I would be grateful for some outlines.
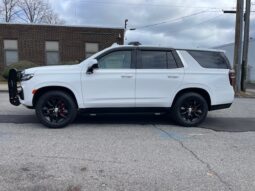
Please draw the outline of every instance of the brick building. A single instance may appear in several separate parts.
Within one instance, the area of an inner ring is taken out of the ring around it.
[[[78,60],[83,60],[87,57],[96,52],[110,46],[114,43],[123,44],[124,38],[124,29],[118,28],[85,27],[77,26],[67,26],[45,25],[8,24],[0,24],[0,71],[7,65],[23,60],[30,61],[39,65],[52,65],[71,62]]]

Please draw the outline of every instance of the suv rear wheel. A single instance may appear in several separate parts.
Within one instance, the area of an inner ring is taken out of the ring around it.
[[[197,126],[202,123],[205,119],[207,115],[208,111],[208,105],[204,97],[203,97],[199,94],[190,92],[192,93],[186,93],[180,96],[176,101],[173,106],[172,111],[172,116],[174,121],[178,124],[187,127]]]
[[[68,94],[64,92],[60,91],[50,91],[40,96],[36,104],[36,114],[40,122],[46,126],[50,128],[61,128],[66,126],[72,122],[76,118],[77,114],[77,107],[72,97]]]

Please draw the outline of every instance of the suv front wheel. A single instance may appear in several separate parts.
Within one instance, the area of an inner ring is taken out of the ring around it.
[[[36,113],[37,117],[41,123],[50,128],[61,128],[66,126],[72,122],[76,118],[77,114],[77,107],[72,97],[68,94],[64,92],[60,91],[50,91],[40,96],[36,104]]]
[[[187,127],[194,127],[200,125],[205,119],[207,115],[208,111],[208,105],[204,97],[203,97],[199,94],[190,92],[192,93],[186,93],[182,95],[178,98],[177,99],[173,106],[172,111],[172,117],[175,122],[180,125]]]

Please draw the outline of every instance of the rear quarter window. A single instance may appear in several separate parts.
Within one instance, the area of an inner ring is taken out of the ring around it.
[[[192,50],[188,51],[188,52],[201,66],[205,68],[216,69],[231,69],[230,63],[229,62],[227,58],[224,53],[220,52],[199,51]]]

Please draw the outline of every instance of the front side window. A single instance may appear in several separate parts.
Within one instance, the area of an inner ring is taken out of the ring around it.
[[[141,51],[141,59],[140,68],[143,69],[166,69],[168,68],[167,63],[167,52],[165,51]]]
[[[4,49],[5,65],[7,65],[7,66],[18,62],[18,41],[16,40],[4,40]]]
[[[106,55],[98,60],[98,65],[99,69],[130,69],[131,67],[131,51],[117,51]]]

